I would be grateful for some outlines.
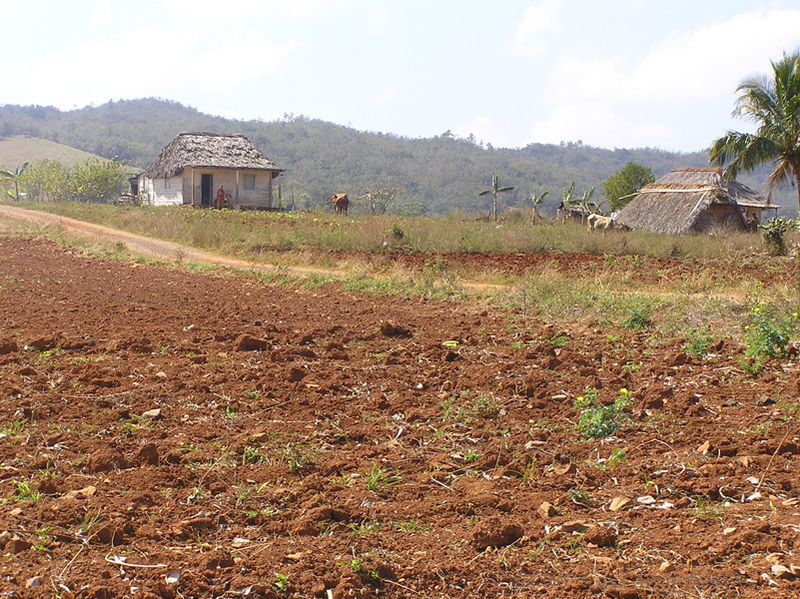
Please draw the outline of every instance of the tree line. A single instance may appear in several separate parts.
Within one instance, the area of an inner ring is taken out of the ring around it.
[[[0,107],[0,136],[25,134],[55,141],[141,168],[145,168],[177,133],[191,131],[244,134],[267,156],[285,170],[277,195],[282,207],[292,209],[330,209],[330,195],[346,191],[354,201],[354,212],[381,211],[411,214],[489,214],[494,208],[495,195],[477,195],[491,186],[494,174],[511,190],[497,196],[498,211],[513,207],[530,207],[530,195],[545,198],[536,206],[540,215],[553,214],[560,202],[559,191],[574,182],[578,198],[593,188],[599,189],[594,201],[609,200],[600,197],[606,180],[629,163],[645,166],[658,178],[675,167],[708,165],[707,152],[678,153],[649,148],[608,150],[586,146],[581,143],[531,144],[517,149],[495,148],[471,137],[460,138],[447,131],[431,138],[411,139],[387,133],[365,132],[303,116],[287,115],[274,122],[233,120],[209,115],[171,101],[150,98],[113,102],[72,111],[61,111],[52,107],[7,105]],[[764,168],[741,180],[758,191],[763,190],[768,171]],[[375,190],[398,189],[387,204]]]
[[[126,168],[124,164],[115,160],[108,161],[91,158],[78,163],[71,168],[64,167],[59,160],[40,160],[30,163],[26,162],[10,171],[0,171],[0,183],[12,182],[14,187],[6,192],[10,198],[19,201],[22,194],[33,200],[40,201],[112,202],[117,200],[125,184]]]

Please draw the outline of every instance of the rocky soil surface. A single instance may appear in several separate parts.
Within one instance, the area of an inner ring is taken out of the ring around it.
[[[468,301],[450,302],[414,297],[381,297],[343,291],[339,286],[264,285],[250,275],[194,274],[153,265],[90,259],[40,239],[0,238],[0,597],[404,597],[611,597],[790,597],[800,592],[799,378],[796,357],[769,362],[756,377],[742,371],[743,346],[731,339],[717,339],[709,357],[695,360],[681,347],[686,340],[583,322],[553,323]],[[607,436],[587,437],[575,400],[597,396],[595,416]],[[643,265],[642,277],[660,277],[664,265]],[[589,259],[564,261],[566,269]]]

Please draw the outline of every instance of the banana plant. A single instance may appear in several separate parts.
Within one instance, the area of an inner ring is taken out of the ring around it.
[[[542,204],[544,198],[548,195],[549,191],[545,191],[542,193],[537,195],[535,192],[529,192],[529,199],[532,204],[532,224],[535,225],[536,224],[537,216],[539,216],[538,211],[538,206]]]
[[[582,223],[585,219],[589,214],[595,214],[599,208],[599,206],[595,206],[591,203],[591,199],[595,191],[595,187],[592,187],[589,191],[585,192],[579,201],[581,207],[582,215]]]
[[[4,170],[0,170],[0,179],[3,182],[10,180],[14,182],[14,193],[8,192],[9,196],[13,199],[19,201],[19,182],[21,177],[28,165],[27,161],[20,166],[18,165],[14,171]]]
[[[492,180],[491,189],[480,192],[478,195],[483,196],[491,194],[493,198],[493,220],[497,222],[497,194],[505,192],[511,191],[515,188],[511,186],[500,187],[497,175],[493,173]]]
[[[575,183],[574,180],[568,188],[566,184],[562,190],[562,201],[560,209],[561,213],[561,219],[562,223],[566,221],[567,207],[574,204],[573,198],[575,187]]]

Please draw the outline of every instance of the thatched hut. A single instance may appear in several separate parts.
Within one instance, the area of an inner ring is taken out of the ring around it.
[[[720,168],[678,168],[658,180],[643,187],[624,208],[615,215],[615,222],[633,229],[642,229],[660,233],[683,234],[694,232],[709,232],[717,228],[752,229],[760,222],[764,211],[773,211],[772,216],[777,212],[777,207],[748,187],[736,181],[724,182]]]
[[[204,133],[181,133],[162,149],[159,155],[139,177],[139,191],[146,193],[148,203],[155,205],[169,205],[180,204],[196,206],[213,206],[219,186],[223,186],[233,208],[271,209],[273,205],[273,180],[284,172],[267,158],[244,136]]]

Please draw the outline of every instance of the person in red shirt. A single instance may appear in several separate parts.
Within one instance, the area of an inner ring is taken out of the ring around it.
[[[221,209],[225,202],[225,192],[222,184],[217,191],[216,200],[216,208]]]

